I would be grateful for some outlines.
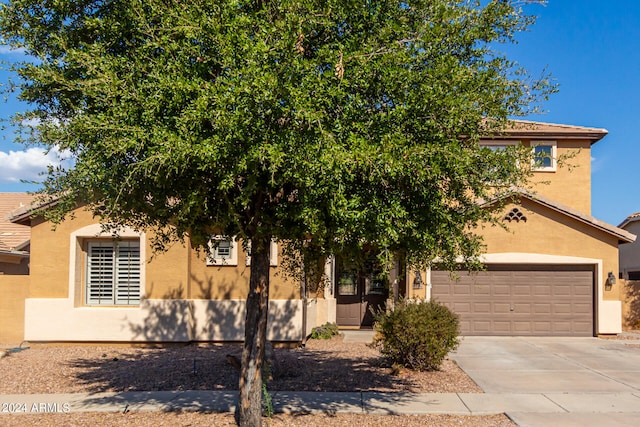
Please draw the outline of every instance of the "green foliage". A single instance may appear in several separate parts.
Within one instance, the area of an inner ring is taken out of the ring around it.
[[[0,39],[34,57],[12,66],[20,81],[4,87],[17,93],[30,109],[14,117],[15,123],[38,123],[23,139],[71,154],[75,165],[67,170],[50,170],[42,194],[58,198],[53,220],[59,220],[80,201],[106,224],[153,231],[157,250],[179,239],[205,249],[213,233],[252,241],[252,261],[246,325],[241,402],[250,402],[242,390],[257,378],[248,369],[256,366],[258,335],[264,344],[269,281],[268,247],[272,238],[287,242],[285,260],[291,269],[307,266],[330,254],[362,258],[364,247],[376,249],[382,262],[388,265],[399,252],[412,264],[423,264],[437,258],[447,267],[456,268],[459,255],[473,264],[483,245],[473,230],[482,221],[496,221],[497,204],[478,204],[526,183],[527,172],[518,150],[499,153],[480,149],[478,139],[501,134],[510,117],[526,115],[554,89],[544,77],[535,81],[502,54],[498,44],[510,42],[534,20],[519,9],[518,1],[380,0],[289,0],[240,2],[236,0],[9,0],[0,4]]]
[[[339,334],[338,324],[334,323],[326,323],[323,325],[312,328],[311,339],[329,339],[334,336]]]
[[[396,304],[392,311],[378,313],[376,317],[376,328],[377,334],[374,343],[389,362],[393,365],[400,365],[415,370],[433,370],[438,369],[447,354],[458,347],[459,324],[457,315],[445,306],[433,301],[403,300]]]
[[[80,199],[106,222],[156,231],[158,249],[188,235],[190,244],[205,246],[212,233],[252,238],[263,235],[289,241],[291,252],[314,258],[348,252],[352,259],[364,245],[377,245],[382,262],[398,251],[405,251],[410,262],[419,263],[438,257],[452,267],[459,254],[470,259],[479,253],[482,243],[469,227],[491,218],[491,208],[476,203],[524,182],[524,168],[517,168],[516,155],[478,149],[479,137],[499,134],[510,116],[525,115],[553,90],[546,79],[534,80],[501,53],[499,43],[508,43],[534,20],[511,1],[394,1],[284,0],[267,2],[131,0],[110,2],[85,0],[52,1],[14,0],[0,6],[0,37],[14,48],[23,48],[38,60],[16,64],[18,94],[31,107],[14,120],[37,119],[39,124],[27,140],[69,151],[76,161],[72,170],[51,170],[43,192],[60,197],[60,215]]]

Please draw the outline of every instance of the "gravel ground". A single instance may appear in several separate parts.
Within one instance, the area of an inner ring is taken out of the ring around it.
[[[227,360],[229,355],[239,357],[242,349],[238,346],[224,345],[199,346],[189,345],[160,348],[137,348],[121,346],[35,346],[23,351],[12,353],[0,359],[0,394],[23,394],[173,390],[237,390],[238,372]],[[439,371],[417,372],[402,370],[395,372],[387,366],[377,350],[363,343],[344,343],[341,336],[328,340],[310,340],[304,348],[274,350],[273,379],[267,385],[269,390],[314,391],[388,391],[482,393],[481,389],[454,363],[447,358]],[[142,413],[97,413],[0,415],[0,424],[6,426],[108,426],[125,425],[148,426],[174,426],[235,425],[231,414],[176,413],[146,412]],[[432,426],[514,426],[505,415],[485,416],[423,415],[419,416],[378,416],[358,414],[322,415],[291,415],[277,414],[270,420],[265,419],[265,425],[278,426],[383,426],[387,427],[417,425]]]
[[[204,346],[187,345],[162,348],[140,348],[108,346],[35,346],[0,359],[2,378],[0,382],[0,394],[31,394],[54,393],[196,390],[238,390],[238,371],[226,361],[228,355],[240,358],[241,346],[220,345]],[[364,343],[344,343],[341,336],[330,340],[309,340],[305,348],[274,349],[273,378],[268,384],[269,390],[310,391],[372,391],[449,392],[482,393],[481,389],[449,359],[445,360],[439,371],[415,372],[403,369],[395,373],[385,364],[378,351]]]
[[[45,426],[56,427],[62,426],[75,427],[112,427],[128,426],[145,427],[208,426],[236,426],[232,414],[173,413],[146,412],[125,414],[115,413],[87,413],[36,415],[12,415],[0,416],[0,422],[5,427],[22,427],[26,426],[41,427]],[[392,416],[351,414],[327,415],[289,415],[277,414],[271,419],[263,418],[263,425],[270,427],[323,427],[327,426],[354,427],[394,427],[417,426],[452,427],[512,427],[516,425],[504,415],[478,416],[459,416],[435,414],[431,415],[422,415]]]

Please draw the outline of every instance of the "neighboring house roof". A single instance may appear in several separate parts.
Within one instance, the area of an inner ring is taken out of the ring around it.
[[[33,196],[31,203],[22,205],[9,212],[7,216],[8,221],[18,224],[29,225],[29,219],[36,214],[51,207],[55,206],[60,201],[56,196],[47,201],[42,201],[42,199],[35,199],[39,196]]]
[[[36,196],[25,193],[20,193],[0,192],[0,252],[11,255],[22,256],[26,253],[24,249],[28,246],[30,238],[30,226],[16,223],[11,220],[11,212],[22,207],[30,206]]]
[[[525,189],[520,188],[516,188],[511,191],[510,196],[516,196],[523,197],[538,203],[546,207],[561,213],[569,217],[614,236],[618,238],[619,243],[630,243],[636,241],[637,236],[623,229],[599,220],[594,217],[567,206],[559,203],[551,199],[534,193]],[[496,200],[482,202],[481,204],[485,205],[494,204]]]
[[[495,139],[519,137],[528,138],[576,139],[577,138],[590,140],[592,144],[598,141],[608,134],[607,130],[603,128],[596,128],[558,124],[537,122],[522,120],[512,120],[512,125],[505,130],[503,135],[495,135]]]
[[[618,225],[618,227],[623,228],[624,228],[628,225],[633,222],[639,221],[640,219],[640,212],[635,212],[627,217],[622,223]]]

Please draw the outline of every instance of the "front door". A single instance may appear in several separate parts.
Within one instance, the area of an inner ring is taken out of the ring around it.
[[[388,279],[374,260],[368,260],[363,267],[359,268],[352,263],[346,262],[338,262],[336,269],[336,276],[337,322],[339,326],[364,327],[369,327],[373,325],[375,311],[384,309],[386,300],[388,296]]]

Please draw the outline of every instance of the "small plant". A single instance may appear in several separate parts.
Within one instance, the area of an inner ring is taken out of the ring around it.
[[[312,328],[311,339],[329,339],[334,336],[339,334],[339,330],[336,323],[326,323],[326,324]]]
[[[274,414],[272,398],[267,388],[266,384],[263,383],[262,386],[263,398],[262,402],[263,408],[263,415],[266,416],[269,421],[268,424],[270,424],[270,421]]]
[[[397,364],[410,369],[421,371],[438,369],[449,352],[456,349],[458,345],[459,325],[458,317],[445,306],[433,301],[403,300],[396,304],[393,310],[388,312],[380,312],[376,314],[376,336],[374,344],[391,365]]]

